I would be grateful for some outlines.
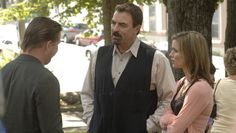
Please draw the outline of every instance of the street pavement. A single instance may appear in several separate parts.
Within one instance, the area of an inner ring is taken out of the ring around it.
[[[60,42],[57,54],[53,57],[51,61],[46,67],[53,72],[53,73],[58,79],[60,84],[61,92],[61,93],[72,92],[80,92],[83,84],[84,79],[88,69],[89,61],[87,57],[85,56],[85,52],[86,48],[85,47],[77,46],[73,44],[71,44]]]
[[[87,127],[86,122],[85,124],[81,118],[81,113],[79,112],[64,112],[63,114],[62,112],[63,125],[63,129],[66,130],[70,129],[71,131],[71,129],[82,130],[86,130]]]

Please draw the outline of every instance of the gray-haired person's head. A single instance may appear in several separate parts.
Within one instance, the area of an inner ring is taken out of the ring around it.
[[[224,62],[225,68],[228,74],[231,75],[236,75],[236,47],[232,48],[227,49],[227,50],[224,56]]]

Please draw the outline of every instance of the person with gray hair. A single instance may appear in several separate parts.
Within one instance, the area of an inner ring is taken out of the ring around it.
[[[232,48],[228,48],[224,56],[224,61],[225,69],[228,75],[228,76],[224,78],[217,82],[218,85],[215,87],[214,100],[216,104],[216,117],[213,124],[211,131],[211,133],[231,133],[230,129],[231,130],[235,127],[236,117],[236,112],[235,114],[236,106],[236,98],[235,100],[236,94],[236,47]],[[235,130],[232,131],[235,132]]]

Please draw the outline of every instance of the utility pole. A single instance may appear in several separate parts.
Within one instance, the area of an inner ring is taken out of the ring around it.
[[[6,0],[1,0],[1,7],[4,9],[6,9]]]
[[[25,31],[25,20],[18,20],[17,24],[18,38],[19,39],[18,46],[20,46],[23,39],[23,38]]]

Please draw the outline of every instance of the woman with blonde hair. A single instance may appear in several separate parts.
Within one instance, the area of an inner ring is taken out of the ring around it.
[[[202,34],[195,31],[187,31],[178,33],[172,37],[172,49],[169,55],[172,63],[173,68],[179,69],[183,70],[185,76],[178,81],[175,94],[171,102],[170,107],[166,110],[165,114],[161,117],[160,124],[163,130],[166,130],[167,133],[204,133],[212,108],[213,104],[212,92],[212,88],[213,82],[210,73],[210,62],[208,52],[208,46],[206,41]]]
[[[216,117],[213,124],[211,132],[214,133],[229,133],[234,132],[236,131],[231,129],[236,126],[236,112],[235,114],[236,106],[236,98],[235,100],[236,94],[236,47],[232,48],[229,48],[226,52],[224,56],[224,61],[225,69],[228,75],[229,76],[220,80],[217,87],[215,87],[215,93],[214,98],[217,106],[216,111]]]

